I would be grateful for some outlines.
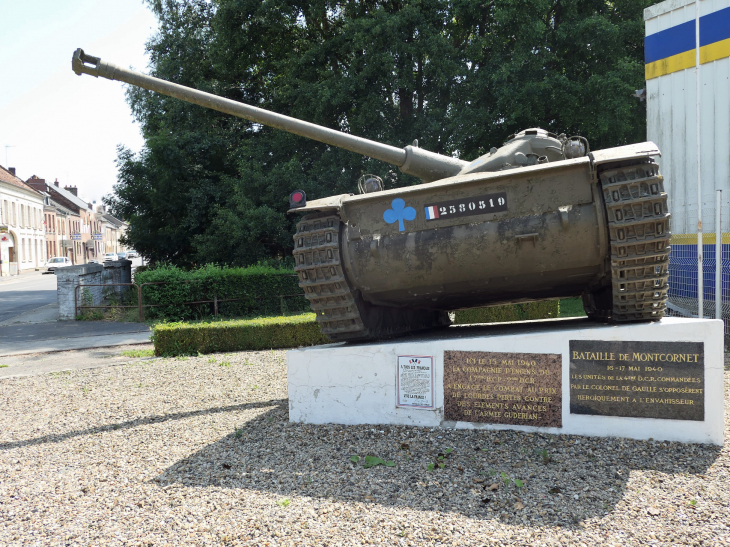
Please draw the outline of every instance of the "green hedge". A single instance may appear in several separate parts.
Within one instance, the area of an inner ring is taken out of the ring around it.
[[[154,327],[153,341],[156,355],[187,355],[204,353],[261,350],[314,345],[329,343],[328,339],[321,334],[314,313],[295,316],[273,317],[245,320],[236,320],[190,323],[183,322],[160,324]]]
[[[244,320],[234,320],[207,322],[187,322],[165,323],[155,326],[153,337],[156,355],[194,355],[200,353],[243,351],[285,348],[323,344],[331,342],[321,332],[313,313],[293,316],[273,317]],[[454,324],[487,323],[549,318],[558,316],[559,305],[557,300],[456,311]],[[571,300],[565,302],[571,304],[576,304]]]
[[[455,312],[455,318],[452,324],[462,324],[493,323],[553,318],[558,317],[559,311],[558,299],[545,301],[479,308],[464,310],[459,310]]]
[[[559,309],[559,317],[585,317],[586,315],[581,298],[572,298],[570,299],[564,299],[560,300]]]
[[[229,268],[210,265],[188,271],[172,266],[163,266],[143,271],[136,271],[135,283],[163,283],[159,285],[147,285],[143,287],[143,303],[156,306],[145,309],[145,316],[150,319],[159,319],[176,321],[207,318],[213,316],[213,304],[184,304],[190,302],[213,300],[215,294],[219,300],[236,299],[230,302],[218,302],[219,317],[244,317],[274,315],[278,316],[282,313],[308,311],[309,305],[298,285],[298,280],[293,270],[278,269],[266,266],[256,266],[245,268]],[[283,300],[285,307],[283,311],[281,295],[303,295],[299,296],[286,296]]]

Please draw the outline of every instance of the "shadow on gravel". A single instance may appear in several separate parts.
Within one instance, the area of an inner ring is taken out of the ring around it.
[[[477,519],[493,519],[516,525],[576,527],[585,519],[607,516],[623,498],[632,470],[649,470],[640,479],[644,488],[647,480],[658,497],[673,497],[675,480],[682,481],[689,475],[703,475],[720,455],[720,447],[610,438],[606,439],[500,431],[437,430],[402,426],[354,426],[289,424],[286,401],[271,401],[260,406],[277,406],[240,425],[229,435],[169,467],[154,480],[162,486],[174,484],[201,488],[214,487],[250,489],[298,499],[326,499],[336,502],[360,502],[438,512],[455,512]],[[367,469],[362,465],[367,455],[394,461],[395,467],[376,466]],[[361,457],[357,463],[350,461],[353,455]],[[434,470],[428,470],[429,463],[435,463]]]
[[[146,417],[128,421],[115,423],[102,426],[79,430],[57,435],[50,435],[19,441],[0,443],[0,450],[7,450],[40,444],[62,442],[69,439],[108,431],[133,428],[149,424],[154,424],[183,419],[196,416],[207,415],[265,407],[274,405],[281,406],[288,404],[287,400],[275,400],[271,401],[247,403],[185,412],[172,413],[163,415]]]

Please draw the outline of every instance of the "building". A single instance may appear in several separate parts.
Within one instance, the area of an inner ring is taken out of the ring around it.
[[[46,252],[44,218],[44,196],[38,191],[30,187],[15,175],[15,169],[0,167],[0,276],[16,275],[22,270],[41,268],[45,263],[47,256]]]
[[[73,264],[84,264],[90,260],[99,258],[95,253],[91,235],[93,226],[96,219],[90,204],[77,196],[77,189],[73,186],[62,187],[57,179],[53,184],[49,184],[43,179],[34,175],[25,182],[34,189],[48,196],[45,213],[55,218],[54,226],[56,233],[46,238],[46,244],[50,243],[58,252],[58,256],[65,256],[71,259]]]
[[[26,185],[15,174],[14,168],[6,169],[0,166],[0,233],[0,275],[14,275],[24,270],[43,267],[46,258],[44,241],[43,208],[43,196]]]
[[[73,212],[54,200],[49,196],[45,194],[44,201],[44,209],[46,232],[46,245],[48,257],[71,256],[72,252],[73,243],[69,237],[70,232],[71,220],[74,216]]]
[[[104,213],[103,216],[105,223],[105,244],[107,253],[117,253],[125,250],[120,241],[121,237],[125,234],[128,224],[108,213]]]
[[[699,266],[698,231],[702,232],[702,249],[703,315],[714,315],[716,295],[715,278],[715,242],[719,236],[722,245],[720,258],[724,255],[722,280],[724,302],[730,298],[730,272],[727,265],[730,252],[730,79],[730,0],[668,0],[644,9],[645,31],[645,66],[647,113],[647,138],[657,144],[663,154],[659,162],[669,200],[672,233],[670,259],[669,309],[681,315],[697,315],[699,310]],[[718,191],[722,191],[722,223],[720,234],[716,234],[716,203]],[[724,304],[723,317],[730,319],[730,309]]]

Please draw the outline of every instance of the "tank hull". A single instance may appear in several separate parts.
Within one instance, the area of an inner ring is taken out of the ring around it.
[[[346,226],[340,243],[344,269],[349,282],[361,292],[363,298],[372,304],[446,310],[539,299],[578,296],[591,284],[598,283],[606,274],[607,239],[605,230],[604,207],[588,157],[510,171],[458,176],[435,183],[348,198],[341,202],[340,215]],[[384,216],[398,198],[415,211],[414,219],[388,223]],[[436,218],[428,218],[427,209],[437,203],[435,214],[442,213]],[[489,208],[488,200],[497,206]]]
[[[324,334],[336,341],[381,338],[448,323],[448,310],[581,295],[588,317],[603,321],[649,321],[661,318],[665,313],[668,283],[669,213],[661,176],[645,144],[599,152],[586,157],[500,172],[459,175],[438,182],[356,196],[333,196],[307,204],[305,212],[310,213],[299,222],[294,241],[295,268]]]

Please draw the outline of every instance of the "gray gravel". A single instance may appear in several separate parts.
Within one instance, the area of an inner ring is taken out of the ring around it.
[[[312,426],[287,423],[285,352],[254,352],[183,359],[160,359],[0,380],[0,545],[286,545],[730,545],[730,455],[727,447],[500,432],[447,431],[405,427],[361,426]],[[365,456],[377,456],[396,465],[364,468]]]

